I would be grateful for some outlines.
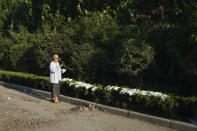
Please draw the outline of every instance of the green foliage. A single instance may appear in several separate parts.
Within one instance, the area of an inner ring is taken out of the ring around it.
[[[194,116],[194,112],[196,112],[196,106],[197,104],[196,97],[185,97],[175,96],[174,98],[176,102],[174,109],[174,111],[178,114],[180,114],[184,116],[188,116],[186,117],[191,118]]]
[[[66,59],[70,61],[68,62],[67,63],[69,68],[72,73],[74,78],[81,79],[85,79],[83,78],[88,79],[84,77],[89,74],[86,73],[89,72],[87,68],[88,68],[89,61],[93,55],[94,54],[94,50],[92,46],[89,44],[84,44],[80,46],[79,45],[75,45],[75,47],[72,51],[72,52],[69,53],[72,54],[68,57],[64,59]]]
[[[156,53],[155,63],[157,67],[157,72],[165,74],[173,75],[182,72],[186,70],[196,70],[196,65],[193,60],[195,57],[191,52],[196,49],[196,43],[195,39],[192,39],[196,31],[196,26],[195,22],[193,22],[197,20],[196,13],[197,9],[196,8],[196,2],[192,1],[193,0],[187,1],[184,0],[180,1],[177,0],[173,1],[148,1],[141,0],[139,1],[135,1],[131,4],[133,10],[136,10],[135,14],[138,18],[138,22],[144,31],[148,32],[144,34],[146,41],[154,46]],[[186,66],[190,63],[193,63],[189,66]]]
[[[32,75],[34,74],[29,74],[25,73],[17,72],[6,71],[0,70],[0,80],[2,81],[18,84],[28,86],[32,88],[44,90],[49,91],[50,89],[50,87],[49,78],[40,76]]]
[[[61,26],[65,24],[66,20],[65,22],[65,17],[62,15],[61,15],[59,10],[56,10],[56,12],[53,12],[48,4],[43,4],[42,9],[42,17],[41,15],[42,20],[42,24],[47,24],[52,25],[55,31],[60,28],[61,28]]]
[[[1,61],[4,61],[2,67],[3,68],[11,69],[19,71],[24,71],[28,70],[27,65],[24,65],[27,59],[24,55],[28,49],[32,47],[33,45],[33,35],[29,34],[25,28],[21,26],[18,26],[19,32],[20,33],[16,33],[12,31],[9,31],[10,35],[10,38],[4,37],[3,36],[0,43],[1,45],[1,49],[0,47],[1,53]]]
[[[156,83],[150,83],[157,85],[161,78],[165,78],[167,84],[170,80],[175,81],[172,76],[176,77],[186,71],[191,72],[195,74],[197,69],[196,56],[197,48],[196,44],[197,40],[196,32],[197,28],[197,5],[195,1],[191,0],[164,0],[107,0],[109,1],[102,0],[98,1],[88,0],[49,0],[45,1],[35,0],[0,0],[0,68],[46,75],[48,75],[48,66],[51,59],[51,55],[55,53],[59,54],[68,69],[68,76],[81,80],[96,82],[97,83],[127,85],[131,87],[142,87],[144,78],[148,81],[156,78]],[[177,86],[170,90],[178,92],[185,90],[187,86],[183,88],[183,86]],[[185,79],[184,83],[192,85],[193,81],[183,75],[180,79]],[[193,86],[191,86],[190,91],[184,91],[188,93],[194,91]],[[161,91],[166,90],[158,85]]]
[[[143,43],[139,43],[141,42],[134,39],[129,39],[128,41],[122,44],[120,49],[121,51],[120,55],[121,55],[119,59],[117,57],[118,62],[116,63],[120,64],[120,69],[119,67],[120,72],[125,73],[125,72],[130,74],[131,75],[136,75],[140,72],[145,69],[147,69],[148,65],[152,62],[154,53],[149,45]]]
[[[115,19],[113,18],[108,14],[96,12],[93,12],[86,17],[82,17],[78,20],[70,21],[72,22],[68,23],[67,27],[65,27],[64,33],[65,33],[70,36],[71,39],[78,44],[85,42],[88,42],[95,45],[95,46],[104,47],[109,46],[106,44],[111,44],[108,42],[112,42],[112,36],[114,39],[119,27],[118,26]]]
[[[67,45],[60,39],[58,39],[59,37],[56,33],[52,32],[53,33],[38,33],[37,36],[37,40],[35,44],[32,48],[32,52],[33,58],[32,57],[33,63],[34,73],[39,74],[48,75],[49,71],[49,64],[52,59],[52,55],[55,54],[60,54],[60,57],[63,52],[63,47]]]
[[[116,19],[112,18],[108,13],[103,13],[95,12],[91,14],[90,13],[87,17],[83,17],[79,20],[73,21],[67,25],[64,32],[71,38],[71,40],[80,45],[80,51],[75,57],[82,57],[77,61],[81,60],[83,62],[87,61],[88,63],[83,70],[81,64],[77,63],[73,60],[74,66],[79,66],[77,70],[85,78],[85,77],[89,80],[93,80],[100,77],[99,75],[103,76],[102,78],[106,80],[106,74],[112,75],[112,71],[116,74],[123,74],[132,76],[136,76],[140,72],[147,68],[151,62],[153,58],[153,53],[150,46],[144,44],[143,40],[135,40],[138,39],[134,34],[134,33],[138,32],[138,28],[131,25],[129,29],[125,27],[120,28],[116,22]],[[88,53],[91,54],[85,57],[81,56],[83,51],[84,45],[87,51],[83,53]],[[130,39],[135,39],[132,43]]]
[[[6,30],[6,31],[10,29],[11,28],[17,30],[17,26],[20,25],[22,25],[31,29],[32,29],[32,11],[31,6],[32,8],[32,4],[31,0],[20,0],[16,1],[14,0],[10,0],[4,1],[6,0],[0,0],[0,10],[1,12],[0,17],[3,24],[1,25],[3,25],[1,29],[2,30]]]

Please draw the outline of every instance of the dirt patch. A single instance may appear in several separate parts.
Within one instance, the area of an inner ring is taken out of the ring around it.
[[[1,126],[3,129],[11,130],[15,131],[13,130],[23,130],[27,129],[42,128],[50,126],[55,125],[55,122],[53,120],[41,119],[32,119],[16,118],[11,118],[9,119],[8,119],[5,121],[4,122]]]
[[[2,95],[0,93],[0,102],[2,103],[6,102],[5,101]]]
[[[27,110],[25,109],[20,109],[16,107],[4,107],[0,106],[0,126],[1,124],[0,130],[3,129],[1,130],[18,131],[24,131],[28,129],[41,128],[53,126],[58,122],[54,120],[50,120],[45,118],[38,118],[36,119],[31,117],[35,115],[35,113]]]
[[[77,106],[72,108],[71,111],[76,112],[84,112],[91,111],[95,111],[96,109],[94,105],[90,105],[86,106]]]
[[[25,101],[37,103],[40,103],[40,101],[38,101],[38,100],[27,97],[23,97],[21,98]]]

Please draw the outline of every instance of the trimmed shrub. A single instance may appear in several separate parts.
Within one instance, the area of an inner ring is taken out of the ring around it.
[[[32,74],[22,73],[18,72],[4,71],[0,70],[0,80],[3,81],[12,83],[17,84],[28,86],[32,88],[43,90],[47,90],[48,91],[50,90],[50,86],[49,79],[48,77],[37,76]]]
[[[197,103],[197,97],[184,97],[169,95],[163,99],[162,96],[156,95],[148,95],[149,92],[143,92],[147,95],[136,93],[131,95],[128,91],[123,93],[123,90],[127,90],[127,88],[118,87],[108,88],[110,87],[105,87],[101,85],[92,85],[83,83],[82,85],[78,84],[83,82],[76,81],[67,81],[61,82],[61,93],[68,96],[80,98],[95,102],[109,105],[127,109],[133,110],[156,115],[164,117],[182,120],[180,117],[185,118],[183,117],[189,118],[193,117]],[[33,88],[38,89],[49,91],[51,87],[49,82],[49,78],[47,77],[36,76],[36,75],[17,72],[4,71],[0,70],[0,80],[3,81],[18,84],[25,85]]]

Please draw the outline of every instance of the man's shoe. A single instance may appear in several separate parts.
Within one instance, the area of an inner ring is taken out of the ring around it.
[[[54,102],[55,103],[60,103],[57,97],[55,97]]]

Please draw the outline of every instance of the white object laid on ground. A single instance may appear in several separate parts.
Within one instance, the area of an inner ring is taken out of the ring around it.
[[[107,90],[112,90],[113,89],[117,91],[117,90],[121,88],[117,86],[112,86],[108,85],[107,88]]]
[[[89,84],[82,82],[76,82],[74,83],[70,83],[70,86],[75,85],[76,88],[81,87],[86,87],[84,88],[88,89],[93,86],[90,84]]]
[[[159,97],[164,101],[167,97],[171,97],[160,92],[148,91],[139,89],[135,89],[123,88],[116,86],[112,86],[108,85],[106,88],[108,89],[106,90],[112,90],[119,91],[117,90],[121,89],[119,93],[121,94],[125,94],[126,93],[130,95],[131,96],[139,94],[144,96],[148,96]],[[94,91],[98,88],[90,84],[78,81],[72,81],[72,79],[66,78],[63,79],[60,81],[68,81],[70,82],[69,86],[75,86],[77,88],[82,87],[86,87],[84,88],[88,89],[92,87],[92,91]]]
[[[73,81],[73,79],[65,78],[64,78],[60,81]]]
[[[98,88],[95,86],[90,90],[94,91]]]
[[[8,100],[12,99],[10,98],[9,96]]]

